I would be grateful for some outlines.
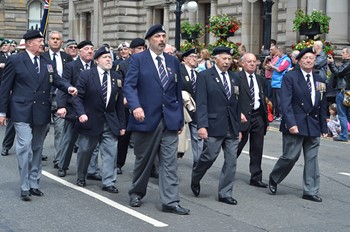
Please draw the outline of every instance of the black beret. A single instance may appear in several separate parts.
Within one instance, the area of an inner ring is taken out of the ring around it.
[[[105,46],[100,47],[97,51],[96,51],[94,55],[94,59],[96,59],[102,55],[104,54],[108,54],[110,53],[110,49]]]
[[[147,32],[145,36],[145,39],[147,39],[154,35],[155,34],[160,32],[164,32],[165,34],[166,30],[165,32],[165,27],[161,24],[157,24],[152,26],[151,26]]]
[[[108,48],[110,48],[110,45],[108,43],[105,43],[101,45],[104,46]]]
[[[35,30],[29,30],[24,34],[23,39],[28,40],[38,38],[43,38],[43,35],[41,31]]]
[[[186,51],[182,54],[182,58],[186,57],[192,54],[196,54],[197,52],[198,51],[194,48],[193,48],[191,49],[190,49]]]
[[[77,45],[77,42],[73,39],[68,39],[66,43],[66,47],[67,47],[71,45]]]
[[[17,45],[17,42],[16,41],[11,39],[12,40],[9,40],[11,45]]]
[[[300,52],[296,58],[296,60],[300,60],[306,53],[314,53],[314,51],[312,47],[308,47],[310,48],[306,48],[301,51]]]
[[[0,47],[6,44],[11,44],[11,41],[6,39],[2,41]]]
[[[85,41],[81,41],[77,46],[78,49],[82,49],[84,47],[88,45],[93,46],[94,46],[91,41],[87,40],[83,40]]]
[[[234,50],[228,47],[225,47],[221,46],[219,47],[215,47],[213,50],[213,54],[214,56],[220,54],[225,53],[231,55],[233,55],[234,52],[232,51]]]
[[[135,48],[141,46],[145,46],[145,40],[140,38],[136,38],[132,40],[130,44],[130,48]]]

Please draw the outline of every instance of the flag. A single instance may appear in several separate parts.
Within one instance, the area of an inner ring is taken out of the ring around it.
[[[44,36],[45,39],[46,30],[47,30],[48,21],[48,17],[50,9],[50,0],[45,0],[44,9],[42,18],[41,23],[40,30]]]

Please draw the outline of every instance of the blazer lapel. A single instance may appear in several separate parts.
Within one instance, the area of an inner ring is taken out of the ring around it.
[[[312,103],[310,91],[307,85],[307,83],[301,71],[299,71],[298,79],[299,77],[298,83],[301,89],[305,96],[305,100],[306,98],[308,102],[312,107]]]
[[[91,75],[90,73],[93,82],[98,92],[103,103],[104,103],[103,95],[102,90],[101,83],[98,71],[97,72],[97,68],[93,67],[95,68],[92,68],[91,73]]]
[[[36,70],[32,61],[26,51],[24,54],[25,57],[24,62],[24,63],[27,68],[29,71],[29,72],[33,78],[37,82],[39,82],[39,76]]]
[[[250,92],[250,87],[249,87],[247,79],[249,77],[246,77],[246,75],[244,71],[243,71],[239,73],[240,75],[241,81],[241,85],[245,92],[246,90],[247,94],[247,95],[251,97]]]
[[[215,78],[215,81],[218,85],[225,97],[227,100],[227,98],[224,87],[223,82],[221,80],[220,76],[217,72],[214,66],[212,69],[212,74],[211,76],[214,80]]]
[[[162,86],[159,75],[158,70],[158,69],[155,65],[151,55],[149,49],[147,49],[145,54],[147,67],[150,67],[150,71],[152,72],[154,77],[160,86],[162,87]]]

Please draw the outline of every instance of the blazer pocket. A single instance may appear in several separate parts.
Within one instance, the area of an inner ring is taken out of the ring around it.
[[[23,97],[13,97],[12,99],[14,102],[23,103],[27,100]]]
[[[210,113],[212,114],[208,114],[208,118],[211,119],[216,119],[217,117],[217,113]]]

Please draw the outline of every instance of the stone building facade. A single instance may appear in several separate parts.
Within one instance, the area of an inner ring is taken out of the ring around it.
[[[72,38],[78,41],[90,38],[97,47],[106,42],[114,47],[118,46],[121,42],[126,41],[130,42],[133,38],[143,37],[150,25],[157,23],[163,23],[168,30],[169,43],[174,44],[175,38],[175,0],[52,0],[48,31],[55,30],[63,31],[64,39]],[[350,4],[348,0],[273,0],[272,14],[271,37],[277,40],[279,44],[289,46],[299,40],[305,38],[292,30],[294,13],[298,8],[310,13],[314,9],[325,11],[332,19],[330,25],[330,33],[321,37],[340,47],[349,45],[350,37]],[[192,14],[185,10],[181,16],[181,20],[188,20],[192,22],[199,22],[205,25],[211,16],[224,13],[237,17],[242,23],[241,29],[230,40],[245,44],[248,50],[258,54],[262,44],[263,30],[264,0],[198,0],[198,10]],[[29,15],[28,8],[32,2],[43,2],[39,0],[0,0],[0,27],[4,29],[0,31],[0,36],[8,38],[19,38],[28,27]],[[207,43],[213,43],[216,39],[207,33],[201,40]]]

